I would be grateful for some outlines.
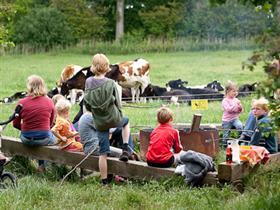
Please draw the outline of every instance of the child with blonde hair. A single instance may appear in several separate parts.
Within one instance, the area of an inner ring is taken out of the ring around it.
[[[71,151],[82,151],[83,147],[81,143],[75,140],[75,136],[77,136],[80,134],[77,132],[72,130],[71,125],[69,121],[69,114],[71,106],[70,102],[65,99],[61,99],[56,102],[56,103],[55,107],[57,112],[56,120],[55,124],[52,129],[53,134],[57,137],[57,141],[59,145],[62,150]]]
[[[236,97],[238,93],[238,88],[236,84],[230,81],[229,81],[225,88],[225,96],[222,102],[223,113],[222,120],[222,126],[224,131],[223,134],[223,146],[226,147],[227,145],[227,141],[229,137],[230,133],[230,129],[234,128],[238,130],[242,130],[243,128],[242,122],[239,120],[239,116],[242,111],[243,113],[243,108],[239,99],[236,98]]]
[[[173,128],[172,125],[173,118],[173,114],[172,110],[166,107],[161,107],[157,112],[157,120],[159,124],[152,132],[150,135],[150,142],[146,156],[148,166],[160,167],[162,168],[171,167],[175,163],[177,163],[179,159],[179,154],[182,150],[182,146],[180,140],[179,131]]]
[[[278,150],[278,141],[277,132],[273,132],[272,129],[271,121],[268,115],[269,111],[268,105],[268,101],[264,98],[259,98],[261,99],[253,100],[252,105],[252,111],[253,113],[256,118],[256,126],[254,130],[255,130],[251,138],[250,145],[259,145],[262,140],[263,143],[265,148],[272,154],[277,152]]]
[[[96,128],[99,141],[99,168],[101,176],[102,182],[104,185],[108,184],[107,163],[107,155],[110,154],[109,133],[109,129],[117,127],[122,128],[123,145],[122,149],[122,153],[119,159],[122,161],[128,161],[129,155],[129,148],[128,144],[130,131],[129,121],[127,117],[123,117],[121,107],[121,103],[116,85],[114,81],[106,77],[105,76],[108,71],[110,71],[108,58],[103,54],[97,54],[93,56],[91,71],[96,75],[91,77],[87,78],[85,85],[85,90],[84,103],[89,111],[92,113]]]

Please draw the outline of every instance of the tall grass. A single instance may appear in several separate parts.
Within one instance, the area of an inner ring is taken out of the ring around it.
[[[144,39],[140,38],[130,37],[129,36],[119,41],[111,41],[89,40],[82,40],[78,43],[72,46],[56,46],[48,51],[55,52],[65,52],[70,51],[75,53],[94,54],[100,52],[106,52],[109,54],[116,54],[153,53],[171,52],[190,51],[196,51],[229,50],[249,50],[256,49],[257,46],[253,38],[246,38],[242,39],[238,38],[232,38],[229,40],[220,39],[220,38],[215,39],[211,39],[185,38],[168,38],[170,39],[150,38]],[[42,53],[47,51],[42,48],[34,47],[28,44],[19,44],[15,46],[15,47],[1,53],[0,54],[8,54],[12,55],[21,54],[25,54]]]

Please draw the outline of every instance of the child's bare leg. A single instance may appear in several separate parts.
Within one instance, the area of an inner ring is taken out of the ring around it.
[[[130,128],[129,123],[127,124],[122,128],[122,133],[123,141],[124,145],[125,143],[128,144],[130,132]]]
[[[102,181],[103,180],[107,179],[107,156],[106,154],[104,155],[100,155],[99,158],[99,168],[101,176]]]
[[[128,121],[127,117],[126,119],[125,117],[124,120],[127,120],[125,125],[122,128],[122,132],[123,144],[123,148],[122,148],[123,150],[121,155],[119,159],[122,161],[127,162],[129,158],[129,148],[128,144],[130,133],[130,127]]]

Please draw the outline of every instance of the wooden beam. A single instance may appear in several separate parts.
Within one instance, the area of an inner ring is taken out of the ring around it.
[[[19,139],[11,137],[4,136],[1,138],[2,144],[2,152],[13,155],[18,155],[36,159],[40,159],[47,160],[51,162],[72,166],[76,166],[85,156],[82,152],[70,152],[61,150],[56,146],[46,146],[32,147],[24,145]],[[122,161],[118,160],[118,158],[108,157],[108,173],[112,173],[117,174],[121,176],[138,179],[159,179],[163,177],[170,177],[174,175],[175,168],[162,168],[152,167],[148,166],[146,162],[135,161],[129,160],[127,163]],[[91,155],[81,164],[81,168],[99,171],[98,162],[99,157]],[[216,184],[215,179],[217,182],[217,173],[211,173],[213,172],[207,174],[202,183],[210,185]]]
[[[258,169],[259,165],[260,164],[257,164],[253,167],[250,166],[248,161],[244,161],[239,164],[234,163],[230,164],[228,164],[225,162],[219,164],[218,167],[218,177],[220,181],[229,181],[231,182],[242,179],[242,178]],[[273,164],[280,164],[280,152],[276,153],[269,156],[269,159],[266,165]]]
[[[22,144],[17,138],[2,136],[2,152],[7,153],[13,155],[18,155],[32,158],[36,159],[40,159],[47,160],[52,162],[74,166],[78,164],[85,156],[82,152],[72,152],[60,150],[57,146],[46,146],[32,147]],[[152,167],[148,166],[145,162],[135,161],[129,160],[127,163],[122,161],[118,160],[118,158],[108,157],[108,173],[114,173],[126,177],[134,178],[139,179],[156,179],[160,178],[164,176],[173,176],[175,168],[167,168],[167,169]],[[90,169],[90,170],[99,171],[98,162],[99,157],[90,155],[81,165],[81,168]]]

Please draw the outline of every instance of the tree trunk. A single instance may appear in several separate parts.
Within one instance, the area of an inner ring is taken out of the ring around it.
[[[115,35],[116,40],[118,40],[123,37],[124,31],[124,1],[126,0],[117,0],[116,15],[116,37]]]

